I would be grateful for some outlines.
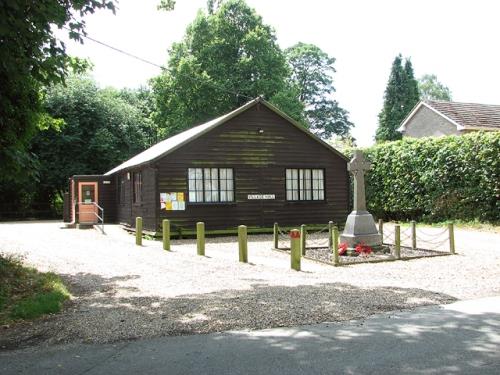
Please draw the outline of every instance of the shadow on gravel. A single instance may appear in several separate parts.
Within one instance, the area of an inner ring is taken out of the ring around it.
[[[76,297],[61,314],[44,318],[32,323],[24,323],[2,330],[0,337],[0,350],[13,349],[40,344],[48,344],[74,342],[111,342],[169,335],[186,335],[240,329],[259,329],[275,327],[287,327],[324,322],[357,319],[382,312],[407,309],[425,305],[449,303],[457,300],[451,296],[418,289],[393,288],[385,287],[365,289],[349,284],[325,284],[290,286],[274,286],[261,283],[252,284],[251,290],[226,290],[205,294],[184,295],[173,298],[162,298],[143,296],[120,298],[115,295],[118,290],[126,290],[133,293],[135,288],[119,284],[140,276],[134,275],[110,278],[104,278],[98,275],[81,273],[76,275],[61,275],[69,283],[72,294]]]

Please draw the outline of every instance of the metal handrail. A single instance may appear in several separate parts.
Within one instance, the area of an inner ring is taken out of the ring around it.
[[[84,202],[77,202],[76,204],[80,206],[81,205],[94,205],[100,212],[101,216],[98,215],[95,211],[91,213],[93,213],[100,221],[101,219],[101,230],[103,234],[104,232],[104,209],[95,202],[88,202],[90,203]]]

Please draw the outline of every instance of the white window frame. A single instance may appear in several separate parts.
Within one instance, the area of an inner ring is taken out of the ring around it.
[[[231,203],[235,201],[234,174],[234,168],[229,168],[207,167],[200,168],[188,168],[188,201],[191,203]]]
[[[285,188],[286,198],[287,201],[325,201],[325,173],[324,169],[318,168],[287,168],[285,171],[285,176],[286,184]]]

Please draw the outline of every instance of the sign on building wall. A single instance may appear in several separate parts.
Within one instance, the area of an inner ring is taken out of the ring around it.
[[[275,198],[275,194],[249,194],[247,197],[248,200],[274,200]]]
[[[160,199],[161,209],[168,211],[185,211],[185,199],[184,192],[171,192],[169,193],[160,193]]]

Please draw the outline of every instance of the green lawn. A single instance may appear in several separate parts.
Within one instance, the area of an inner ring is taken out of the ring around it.
[[[56,313],[60,311],[64,301],[70,297],[70,294],[60,278],[56,275],[52,273],[42,273],[33,268],[24,266],[21,259],[13,256],[0,254],[0,325],[6,324],[18,320],[26,320],[33,319],[45,314]]]

